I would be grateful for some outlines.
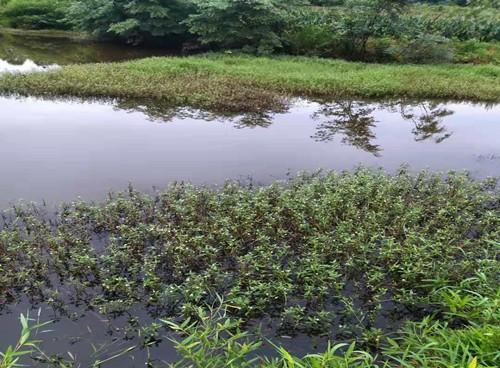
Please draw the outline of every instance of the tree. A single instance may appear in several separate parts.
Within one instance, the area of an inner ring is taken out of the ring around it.
[[[382,36],[386,36],[389,30],[394,30],[394,24],[398,22],[399,18],[406,8],[407,0],[347,0],[345,13],[338,22],[335,30],[348,49],[348,53],[356,57],[364,58],[366,54],[367,43],[371,37]]]
[[[116,37],[131,43],[137,44],[149,39],[169,37],[175,43],[179,43],[186,38],[187,29],[183,23],[192,8],[192,2],[185,0],[77,0],[71,8],[69,18],[79,30],[90,32],[102,38],[111,37]]]
[[[286,6],[291,6],[290,1],[282,0],[195,0],[197,11],[190,16],[187,22],[190,31],[198,37],[203,44],[209,44],[228,49],[237,49],[242,48],[260,53],[269,53],[282,47],[280,36],[286,20]]]

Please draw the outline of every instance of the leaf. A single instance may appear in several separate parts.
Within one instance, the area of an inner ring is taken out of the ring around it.
[[[478,360],[477,357],[474,357],[470,363],[469,362],[468,368],[477,368],[478,364]]]

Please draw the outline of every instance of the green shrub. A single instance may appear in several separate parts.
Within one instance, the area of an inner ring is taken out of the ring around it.
[[[410,37],[416,33],[425,34],[430,34],[463,41],[472,39],[485,42],[500,41],[500,16],[498,11],[491,8],[461,8],[446,6],[432,8],[434,7],[414,6],[413,9],[401,18],[401,23],[402,31]]]
[[[500,64],[500,43],[496,42],[480,42],[473,40],[467,41],[454,41],[451,43],[454,50],[454,54],[455,56],[454,61],[460,63],[465,63],[484,64],[489,63],[496,64]]]
[[[79,0],[74,2],[70,9],[68,17],[76,29],[86,31],[102,38],[113,37],[133,43],[138,43],[158,38],[174,44],[182,43],[188,36],[186,27],[183,22],[192,8],[190,1],[176,0],[144,0],[132,2],[125,0],[115,0],[111,2],[107,0]]]
[[[396,60],[405,63],[443,63],[453,61],[453,53],[448,40],[442,37],[430,35],[418,35],[412,38],[406,38],[397,41],[397,43],[387,48],[387,53],[392,56]]]
[[[196,12],[190,15],[188,20],[189,30],[198,37],[202,43],[225,49],[242,49],[262,54],[271,53],[282,48],[282,42],[280,35],[285,23],[285,16],[284,5],[294,5],[281,0],[214,0],[210,1],[202,0],[195,0]]]
[[[329,11],[320,10],[309,8],[301,8],[294,11],[288,11],[286,25],[282,36],[286,51],[293,54],[300,55],[333,56],[338,52],[337,39],[334,29],[334,15]]]
[[[406,8],[406,0],[347,0],[345,11],[336,22],[334,30],[345,45],[347,54],[352,58],[365,59],[369,40],[374,38],[386,36],[395,33],[401,16]]]
[[[0,17],[5,18],[4,22],[9,26],[16,28],[35,29],[68,29],[69,25],[66,19],[66,10],[70,0],[9,0],[0,12]]]

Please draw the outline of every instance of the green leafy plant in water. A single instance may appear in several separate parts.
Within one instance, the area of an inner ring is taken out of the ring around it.
[[[40,329],[51,323],[51,322],[38,323],[32,324],[34,320],[30,319],[29,312],[25,317],[24,313],[20,315],[20,321],[22,329],[21,332],[21,336],[15,345],[8,346],[4,352],[0,352],[0,368],[13,368],[26,366],[20,362],[23,357],[28,356],[39,350],[39,343],[42,341],[34,339],[34,336],[38,333]]]
[[[174,340],[176,350],[183,358],[171,367],[180,367],[212,368],[223,367],[245,368],[254,366],[258,358],[250,358],[249,354],[256,351],[261,345],[261,341],[252,341],[250,334],[241,330],[241,320],[232,319],[227,316],[226,308],[221,302],[218,307],[211,308],[207,311],[201,307],[197,309],[196,319],[189,318],[180,324],[167,320],[162,321],[172,330],[181,336],[182,340]]]
[[[465,174],[410,174],[405,168],[392,177],[381,171],[360,169],[355,172],[304,174],[290,180],[263,187],[232,182],[218,189],[176,184],[152,196],[132,190],[115,196],[100,204],[77,202],[63,206],[56,216],[48,215],[41,207],[21,205],[4,214],[0,236],[1,298],[7,301],[25,296],[48,297],[51,306],[64,312],[67,302],[61,289],[45,280],[66,280],[72,303],[83,303],[109,317],[131,311],[133,306],[151,307],[159,315],[181,322],[188,317],[192,323],[200,320],[200,309],[217,301],[220,294],[229,306],[224,312],[232,320],[241,320],[239,333],[247,331],[247,322],[271,319],[287,333],[317,334],[333,341],[353,343],[377,354],[383,354],[385,336],[397,337],[401,325],[431,315],[441,324],[432,331],[462,340],[479,341],[474,329],[483,329],[486,337],[498,319],[498,293],[494,281],[498,266],[499,212],[496,180],[475,181]],[[403,361],[418,352],[418,345],[408,340],[396,341],[404,352],[410,346],[410,355],[394,357]],[[157,341],[156,327],[140,331],[146,346]],[[207,343],[225,344],[220,334],[211,335],[206,327],[203,337]],[[475,348],[468,357],[478,357],[478,364],[489,364],[488,355]],[[198,323],[186,328],[185,337],[199,327]],[[248,349],[235,345],[236,353]],[[203,355],[197,350],[187,354]],[[204,323],[212,323],[207,315]]]

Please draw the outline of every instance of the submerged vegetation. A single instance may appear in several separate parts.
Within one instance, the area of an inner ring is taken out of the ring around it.
[[[495,180],[473,181],[465,174],[410,174],[404,169],[393,177],[379,171],[360,169],[356,172],[306,175],[265,187],[230,182],[218,190],[176,183],[154,197],[130,190],[99,204],[80,202],[64,205],[55,217],[39,206],[17,206],[4,214],[0,240],[0,300],[11,303],[27,295],[32,301],[45,302],[61,313],[81,305],[107,316],[130,314],[128,333],[145,339],[138,346],[159,343],[167,333],[157,319],[149,333],[140,333],[133,313],[139,305],[177,334],[177,349],[183,359],[178,366],[216,367],[220,366],[311,367],[413,367],[416,361],[419,367],[492,367],[498,365],[498,251],[500,235],[500,198]],[[279,347],[280,359],[260,352],[256,321],[273,326],[271,336],[318,335],[347,345],[333,346],[323,355],[310,355],[301,361]]]

